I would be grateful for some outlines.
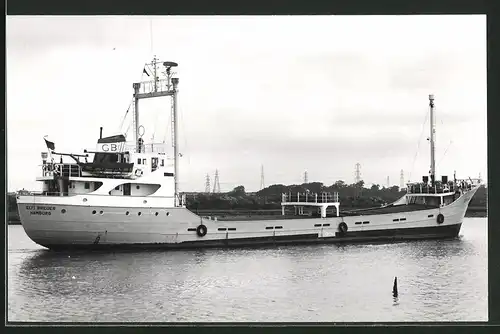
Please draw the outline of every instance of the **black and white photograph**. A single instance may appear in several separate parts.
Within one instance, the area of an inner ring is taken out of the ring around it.
[[[6,16],[6,128],[7,192],[6,321],[18,323],[246,323],[467,322],[488,321],[488,240],[487,89],[486,15],[144,16]]]

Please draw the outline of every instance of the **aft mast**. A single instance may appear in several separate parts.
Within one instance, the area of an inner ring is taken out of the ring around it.
[[[171,73],[171,68],[179,65],[177,63],[168,61],[162,63],[166,71],[162,73],[164,78],[160,79],[158,76],[158,67],[161,63],[155,56],[151,64],[146,64],[145,68],[151,66],[154,77],[149,81],[141,82],[133,84],[134,92],[134,128],[136,152],[141,152],[144,146],[139,133],[139,100],[149,98],[170,96],[172,99],[171,103],[172,107],[172,122],[174,125],[172,128],[173,135],[174,161],[174,178],[175,206],[179,206],[178,177],[179,170],[178,165],[178,137],[177,114],[177,87],[180,79],[172,77],[176,73]]]
[[[429,97],[430,115],[430,142],[431,154],[430,158],[431,160],[430,169],[430,173],[431,185],[434,185],[436,172],[435,167],[435,139],[436,141],[435,134],[436,131],[435,126],[434,101],[434,95],[430,93]]]

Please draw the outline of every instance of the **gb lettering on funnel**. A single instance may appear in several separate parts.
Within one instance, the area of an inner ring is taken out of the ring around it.
[[[96,152],[112,153],[115,152],[123,152],[125,147],[125,143],[126,139],[123,135],[114,135],[116,136],[112,136],[98,139],[96,150]]]

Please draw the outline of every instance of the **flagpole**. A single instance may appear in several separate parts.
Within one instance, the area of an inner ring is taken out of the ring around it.
[[[49,161],[53,162],[52,152],[48,146],[47,147]],[[46,143],[47,146],[47,139],[45,139],[49,136],[47,135],[46,135],[43,137]]]

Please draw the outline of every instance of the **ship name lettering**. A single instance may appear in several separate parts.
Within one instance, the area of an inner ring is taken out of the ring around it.
[[[54,211],[55,209],[55,207],[49,206],[38,206],[37,205],[36,210],[45,210]]]
[[[30,206],[26,206],[26,210],[29,210],[31,214],[35,214],[32,212],[39,212],[43,211],[48,212],[49,215],[50,213],[50,211],[54,211],[56,208],[52,206],[38,206],[32,205]]]
[[[30,215],[51,215],[51,212],[49,211],[30,211]]]

